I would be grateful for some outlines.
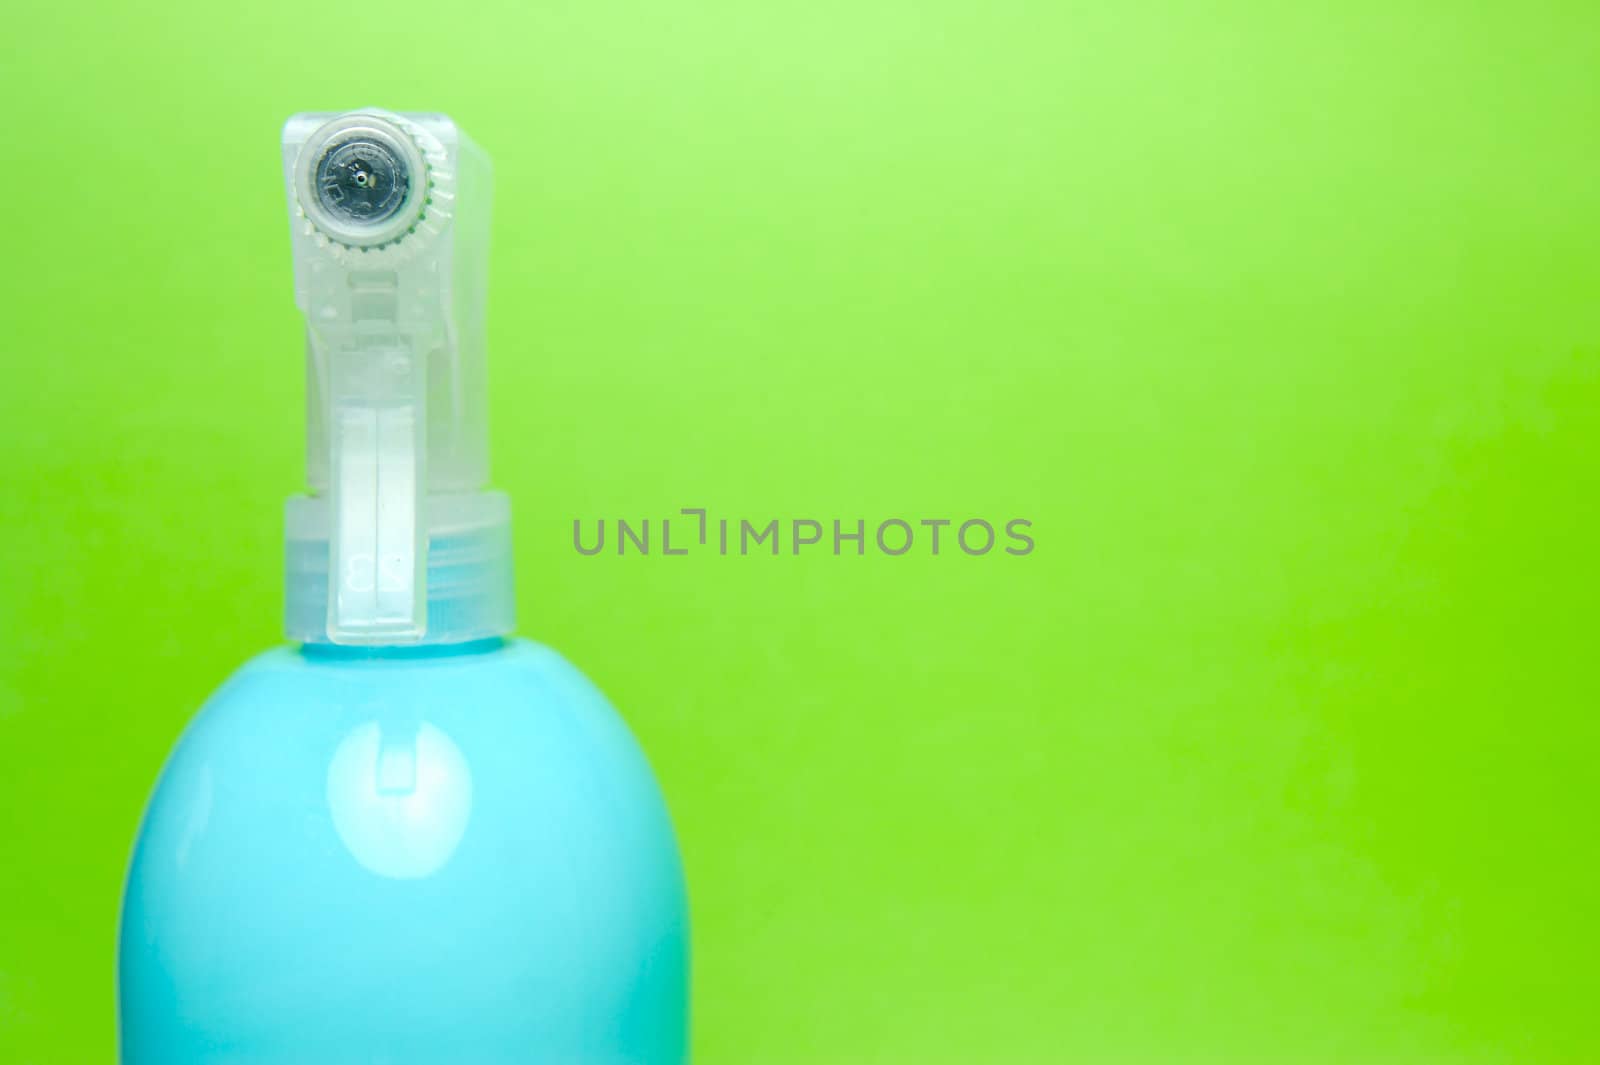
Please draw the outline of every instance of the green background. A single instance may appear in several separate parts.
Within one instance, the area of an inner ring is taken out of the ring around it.
[[[244,659],[279,639],[281,500],[301,487],[302,340],[292,294],[276,138],[287,113],[368,105],[449,111],[495,156],[498,180],[490,314],[496,483],[514,495],[522,632],[561,648],[611,694],[655,761],[682,837],[695,919],[694,1040],[698,1062],[1576,1062],[1600,1060],[1596,1025],[1596,502],[1600,481],[1600,8],[1590,2],[956,2],[200,4],[26,1],[5,19],[0,320],[0,1061],[76,1064],[114,1055],[114,927],[129,844],[164,753],[203,698]],[[1031,556],[580,557],[570,544],[573,518],[660,518],[691,505],[731,518],[1030,518],[1039,546]]]

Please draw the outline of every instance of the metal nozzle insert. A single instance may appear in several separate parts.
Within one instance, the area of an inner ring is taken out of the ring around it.
[[[357,135],[328,145],[315,166],[314,181],[320,205],[333,217],[359,224],[374,224],[390,219],[403,208],[412,178],[403,158],[377,139],[364,135],[365,131],[353,131]]]

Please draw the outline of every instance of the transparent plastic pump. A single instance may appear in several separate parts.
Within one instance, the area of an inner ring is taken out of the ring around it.
[[[506,633],[512,628],[509,509],[505,496],[484,490],[488,474],[484,321],[491,170],[486,156],[445,116],[364,110],[340,114],[303,114],[289,120],[282,136],[298,305],[307,325],[307,496],[290,499],[287,512],[287,628],[292,639],[368,645],[457,642]]]

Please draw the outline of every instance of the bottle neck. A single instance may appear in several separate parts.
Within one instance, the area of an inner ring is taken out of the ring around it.
[[[388,661],[429,661],[473,657],[500,651],[506,644],[505,638],[496,636],[462,643],[406,646],[348,646],[324,643],[305,643],[301,649],[303,656],[316,661],[343,663],[358,663]]]

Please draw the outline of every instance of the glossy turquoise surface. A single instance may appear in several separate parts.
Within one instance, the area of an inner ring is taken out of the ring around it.
[[[212,697],[178,742],[147,809],[125,891],[119,958],[121,1056],[128,1065],[383,1063],[678,1063],[686,1054],[688,925],[683,877],[670,819],[648,764],[623,722],[595,687],[557,653],[528,641],[492,641],[444,651],[274,650],[246,664]]]

